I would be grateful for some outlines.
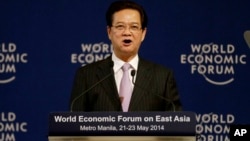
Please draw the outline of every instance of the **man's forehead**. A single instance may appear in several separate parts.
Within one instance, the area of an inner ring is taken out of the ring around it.
[[[122,22],[127,23],[125,22],[140,24],[141,22],[140,15],[138,11],[137,10],[129,9],[126,9],[118,11],[113,14],[113,22],[115,23],[119,23],[117,22],[122,23]]]

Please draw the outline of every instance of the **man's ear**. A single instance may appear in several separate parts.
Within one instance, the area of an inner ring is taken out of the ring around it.
[[[143,32],[142,35],[141,42],[143,42],[146,36],[147,28],[144,28],[142,32]]]
[[[111,27],[109,26],[107,26],[107,34],[109,39],[111,39],[110,34],[111,31]]]

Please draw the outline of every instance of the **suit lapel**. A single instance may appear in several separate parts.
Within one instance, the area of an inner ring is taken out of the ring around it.
[[[139,61],[137,74],[136,79],[135,85],[134,88],[131,99],[130,104],[129,110],[132,111],[136,110],[138,106],[137,105],[141,99],[148,91],[150,87],[150,83],[152,78],[152,73],[150,72],[151,70],[151,65],[145,61],[141,59]]]
[[[117,90],[116,86],[115,81],[114,75],[112,75],[109,77],[104,81],[100,84],[103,86],[104,95],[105,93],[109,98],[112,103],[110,103],[119,109],[121,106]],[[111,66],[112,62],[111,57],[109,57],[102,62],[104,63],[100,63],[98,67],[97,73],[97,77],[99,78],[100,81],[102,79],[111,73],[113,73],[112,64]]]

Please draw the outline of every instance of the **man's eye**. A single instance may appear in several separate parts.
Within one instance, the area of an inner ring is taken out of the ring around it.
[[[124,26],[122,25],[117,25],[116,28],[119,29],[124,29]]]
[[[138,30],[140,28],[137,26],[131,26],[131,29],[134,30]]]

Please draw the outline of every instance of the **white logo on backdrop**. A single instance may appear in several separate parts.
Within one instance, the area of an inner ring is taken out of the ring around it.
[[[27,126],[28,128],[28,123],[26,122],[20,122],[17,120],[17,116],[16,113],[12,112],[1,112],[0,115],[0,141],[16,141],[16,137],[15,134],[20,133],[24,133],[28,132]]]
[[[71,63],[74,64],[78,63],[82,64],[82,66],[98,61],[102,60],[106,58],[111,55],[112,51],[112,45],[106,43],[100,42],[102,43],[82,43],[81,46],[81,53],[72,53],[71,56]]]
[[[196,129],[196,134],[198,135],[197,140],[198,141],[230,141],[229,136],[230,128],[230,124],[233,124],[235,120],[235,116],[232,114],[225,114],[227,115],[220,114],[211,113],[207,114],[197,114],[196,117],[197,122]]]
[[[17,51],[17,47],[15,43],[3,43],[1,44],[0,45],[0,74],[4,74],[5,75],[1,75],[0,80],[0,84],[10,83],[10,82],[14,81],[16,77],[15,76],[17,72],[16,65],[22,63],[26,63],[29,61],[27,60],[28,54],[26,53],[21,53]]]
[[[234,81],[234,74],[236,73],[235,68],[236,65],[242,65],[246,64],[246,57],[248,57],[244,54],[237,54],[236,49],[236,47],[232,44],[225,44],[227,45],[220,44],[210,43],[208,44],[192,44],[190,45],[191,53],[189,54],[181,54],[180,59],[181,64],[190,64],[191,66],[190,73],[193,74],[199,74],[203,76],[207,82],[208,82],[215,85],[226,85]]]

